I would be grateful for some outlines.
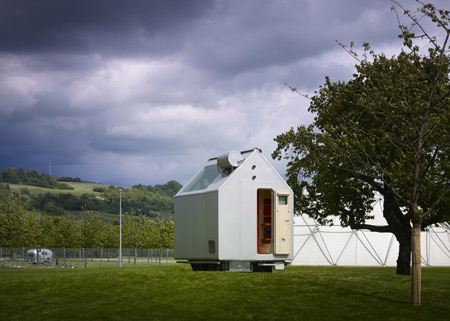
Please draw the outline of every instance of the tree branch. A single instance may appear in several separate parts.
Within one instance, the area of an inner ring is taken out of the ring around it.
[[[283,84],[292,90],[291,91],[296,93],[302,96],[307,99],[311,100],[311,98],[306,94],[304,94],[298,91],[298,89],[294,87],[291,87],[289,84],[285,83]]]
[[[391,227],[387,225],[385,226],[379,226],[367,224],[356,224],[355,221],[354,216],[349,216],[349,226],[354,230],[366,229],[374,232],[385,233],[393,233],[393,231]]]

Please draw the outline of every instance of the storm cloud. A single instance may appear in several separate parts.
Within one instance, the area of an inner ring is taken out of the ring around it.
[[[97,0],[51,1],[0,0],[0,169],[11,167],[33,168],[47,173],[50,162],[54,176],[69,176],[116,185],[159,184],[174,179],[184,184],[208,158],[233,149],[242,150],[259,146],[268,159],[275,146],[273,138],[295,126],[312,122],[312,116],[307,113],[308,101],[290,91],[283,83],[289,83],[305,93],[312,94],[328,75],[334,80],[346,80],[352,75],[355,62],[335,41],[348,44],[353,40],[357,46],[368,40],[378,52],[396,53],[402,45],[398,38],[397,17],[390,11],[391,1],[305,0],[235,1],[207,0],[172,1],[156,0],[117,1]],[[283,174],[285,164],[273,161],[276,168]]]

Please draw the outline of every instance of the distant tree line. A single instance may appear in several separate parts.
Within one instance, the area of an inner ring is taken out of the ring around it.
[[[83,181],[79,178],[65,177],[58,177],[57,180],[61,182],[81,182]]]
[[[27,203],[30,209],[44,212],[50,215],[62,215],[67,212],[82,211],[83,209],[105,213],[119,214],[119,193],[116,186],[112,186],[106,187],[97,187],[93,189],[92,193],[86,193],[80,196],[76,196],[70,192],[62,194],[58,193],[32,194],[26,186],[22,187],[18,191],[24,200],[31,200]],[[139,184],[128,188],[122,188],[122,211],[154,218],[159,216],[167,219],[173,214],[173,197],[182,187],[177,181],[170,181],[165,184],[152,186]],[[70,182],[84,182],[79,178],[72,178],[68,177],[56,178],[46,174],[33,170],[16,169],[11,167],[0,172],[0,184],[0,195],[4,194],[7,195],[12,191],[8,184],[16,184],[31,185],[49,188],[64,189],[74,189],[65,183],[59,181]]]
[[[44,213],[33,212],[27,211],[29,201],[23,199],[19,194],[0,195],[0,247],[18,247],[39,248],[48,247],[53,248],[57,247],[74,248],[119,248],[119,224],[106,224],[100,219],[98,214],[88,210],[83,210],[80,218],[76,218],[71,214],[66,213],[60,216],[50,216]],[[173,248],[173,231],[174,223],[172,219],[164,220],[158,217],[151,219],[143,215],[138,215],[133,211],[124,213],[122,221],[122,248]]]
[[[13,167],[11,167],[4,170],[0,171],[0,182],[3,182],[11,184],[21,184],[30,185],[48,188],[52,188],[72,190],[73,188],[69,185],[63,182],[59,182],[56,178],[50,175],[44,173],[40,173],[36,170],[31,169],[25,170],[22,168],[17,169]]]
[[[62,182],[84,182],[80,179],[67,177],[57,178],[32,170],[10,168],[0,171],[0,247],[23,247],[38,248],[42,247],[91,248],[119,248],[119,218],[109,219],[108,224],[100,218],[100,213],[104,219],[109,216],[102,213],[119,214],[120,209],[119,193],[116,186],[99,187],[94,191],[78,196],[71,191],[40,194],[27,188],[27,185],[58,189],[67,189],[64,185],[71,186]],[[124,248],[173,248],[173,197],[182,187],[177,181],[171,181],[165,184],[152,186],[136,185],[129,188],[122,188],[122,239]],[[9,184],[20,184],[25,186],[12,188]]]
[[[115,214],[119,214],[119,193],[114,185],[109,187],[96,190],[102,194],[86,193],[78,197],[70,193],[60,194],[56,194],[48,193],[31,196],[29,192],[23,187],[19,192],[23,195],[28,195],[31,199],[30,206],[35,209],[53,215],[60,215],[67,211],[80,211],[84,209]],[[173,213],[173,196],[176,192],[175,189],[164,187],[167,185],[177,184],[176,190],[182,187],[176,182],[170,182],[165,185],[159,185],[158,187],[141,185],[130,188],[123,188],[122,195],[122,212],[134,212],[138,215],[142,215],[152,217],[162,216],[167,217]]]

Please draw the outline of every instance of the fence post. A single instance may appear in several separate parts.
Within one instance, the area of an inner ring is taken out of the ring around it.
[[[24,247],[22,247],[22,268],[25,268],[24,259]]]
[[[0,247],[0,269],[4,268],[3,267],[3,254],[2,247]]]
[[[148,249],[148,265],[150,262],[150,249]]]
[[[102,259],[103,261],[103,248],[100,249],[101,258],[100,263],[101,263],[100,266],[102,267],[103,266],[102,262],[103,264]]]
[[[137,249],[135,246],[134,260],[134,265],[136,265],[137,261]]]
[[[161,264],[162,254],[162,250],[160,247],[159,252],[159,266]]]
[[[169,258],[169,251],[166,247],[166,264],[168,264]]]

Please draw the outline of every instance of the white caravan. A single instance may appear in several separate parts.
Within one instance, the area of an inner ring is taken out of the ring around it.
[[[49,264],[52,262],[53,258],[53,253],[51,250],[47,249],[31,249],[27,251],[27,257],[28,263],[33,264]]]

